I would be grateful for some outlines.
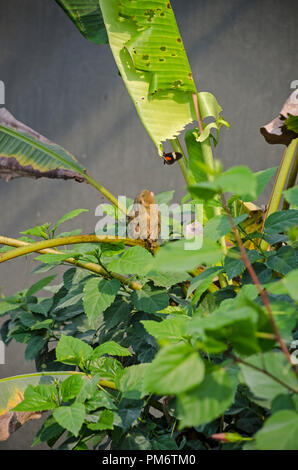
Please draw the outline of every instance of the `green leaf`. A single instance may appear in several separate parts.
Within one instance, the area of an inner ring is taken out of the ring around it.
[[[74,218],[81,214],[83,212],[88,212],[88,209],[75,209],[77,210],[73,210],[67,213],[59,220],[51,231],[54,232],[55,232],[58,227],[65,222]]]
[[[92,356],[93,350],[91,346],[84,342],[76,338],[70,336],[62,335],[60,339],[56,348],[56,357],[58,361],[66,364],[75,365],[82,367],[85,361],[86,361]]]
[[[131,356],[132,354],[127,348],[123,347],[115,342],[113,341],[108,341],[96,347],[93,352],[92,359],[92,360],[96,358],[100,357],[106,354],[111,355],[124,357],[125,356]]]
[[[289,294],[294,300],[298,302],[298,292],[297,288],[298,282],[298,269],[295,270],[287,274],[283,280],[283,282]]]
[[[109,41],[118,69],[146,129],[158,148],[162,141],[175,138],[195,117],[191,93],[197,93],[187,58],[171,6],[169,0],[161,0],[157,1],[149,0],[141,3],[137,1],[100,0],[100,5],[107,30]]]
[[[243,273],[245,269],[245,264],[241,259],[234,258],[229,256],[229,254],[233,254],[237,255],[238,254],[240,258],[240,253],[238,248],[232,248],[229,253],[225,258],[224,263],[224,269],[229,279],[233,279]],[[257,260],[262,259],[262,255],[256,250],[246,250],[248,258],[253,265]]]
[[[290,112],[287,118],[284,123],[285,126],[290,130],[298,134],[298,116],[296,115],[291,115]]]
[[[16,411],[43,411],[50,410],[57,407],[57,394],[55,385],[45,385],[41,384],[36,386],[29,385],[25,391],[24,396],[24,400],[13,409]]]
[[[268,267],[275,271],[285,275],[296,268],[298,264],[297,256],[295,251],[292,247],[288,246],[282,246],[273,256],[269,256],[266,263]]]
[[[191,278],[190,274],[185,271],[186,272],[177,272],[179,273],[171,272],[163,272],[151,271],[146,274],[146,278],[153,280],[154,284],[154,285],[162,287],[170,287],[174,285],[187,280]]]
[[[143,393],[143,384],[144,376],[149,364],[145,363],[134,365],[125,368],[118,374],[116,378],[115,383],[117,387],[122,393],[123,397],[129,399],[136,400],[140,399]]]
[[[269,168],[265,170],[260,171],[254,174],[256,179],[256,193],[254,197],[247,195],[245,195],[244,200],[247,201],[252,201],[258,198],[263,192],[276,172],[278,167],[272,167],[274,168]]]
[[[0,316],[7,314],[9,312],[20,308],[20,304],[16,303],[12,303],[5,301],[1,301],[0,304]]]
[[[193,129],[186,132],[184,137],[189,159],[189,169],[188,180],[191,185],[197,183],[201,181],[206,181],[207,177],[206,173],[203,168],[205,163],[203,158],[202,145],[200,142],[197,142],[195,133],[198,133],[198,129]]]
[[[220,248],[217,244],[206,239],[203,242],[203,246],[199,249],[191,249],[191,244],[186,240],[182,239],[177,241],[164,244],[158,251],[152,262],[152,269],[161,272],[182,272],[189,271],[196,268],[201,264],[216,264],[222,256],[222,252]]]
[[[279,233],[284,232],[288,230],[293,227],[298,227],[298,210],[290,209],[291,210],[279,211],[274,213],[269,216],[266,220],[264,228],[266,233]]]
[[[184,317],[179,317],[174,317],[166,319],[160,322],[149,320],[145,320],[141,321],[145,328],[147,332],[156,338],[160,345],[165,345],[171,343],[177,343],[181,341],[186,334],[186,327],[190,317],[182,316]]]
[[[187,344],[170,344],[160,350],[146,371],[144,379],[144,388],[146,392],[156,393],[161,395],[166,394],[177,394],[192,388],[199,384],[203,380],[205,368],[204,363],[197,351],[191,346]]]
[[[255,436],[257,448],[260,450],[298,450],[298,442],[297,438],[298,428],[298,416],[296,412],[289,410],[285,410],[277,412],[266,421],[263,427]]]
[[[278,352],[267,352],[262,355],[255,355],[246,359],[245,362],[262,370],[264,369],[279,380],[297,390],[297,380],[284,355]],[[240,364],[241,369],[246,383],[254,395],[258,398],[265,400],[272,400],[277,396],[286,392],[287,388],[283,385],[269,376],[253,368],[248,365]]]
[[[255,176],[249,168],[245,166],[234,166],[215,179],[216,185],[220,187],[223,192],[230,192],[239,196],[248,194],[255,198],[256,196],[256,187],[257,185]]]
[[[257,186],[256,177],[248,167],[244,166],[235,166],[213,179],[215,180],[211,182],[203,182],[191,185],[189,187],[191,194],[198,198],[207,199],[213,198],[215,194],[221,191],[224,193],[229,192],[238,196],[247,196],[255,199],[256,197]]]
[[[149,270],[152,263],[152,257],[149,252],[145,249],[137,246],[127,249],[119,259],[113,260],[109,263],[108,268],[110,272],[117,272],[123,274],[132,274],[145,275]]]
[[[298,186],[296,186],[282,192],[286,200],[293,206],[294,206],[298,207]]]
[[[169,302],[169,298],[167,292],[163,290],[159,289],[147,289],[143,288],[142,290],[134,291],[132,295],[132,301],[134,305],[138,310],[143,311],[149,313],[155,313],[164,308],[168,306]]]
[[[226,343],[226,350],[231,344],[239,353],[249,355],[259,351],[260,349],[257,339],[255,335],[257,326],[257,316],[255,311],[249,307],[235,308],[224,312],[219,308],[217,312],[216,311],[204,318],[194,317],[188,325],[188,333],[208,341],[208,338],[212,338],[213,340]]]
[[[38,322],[35,323],[30,329],[33,331],[41,329],[47,329],[53,324],[54,320],[52,319],[45,319],[45,320]]]
[[[58,424],[69,431],[77,437],[81,428],[83,424],[86,414],[84,405],[81,403],[75,403],[69,406],[62,406],[54,410],[53,415]]]
[[[98,409],[100,408],[104,408],[113,410],[117,409],[117,405],[115,403],[112,398],[106,391],[97,389],[95,393],[93,395],[85,404],[87,412],[93,411]]]
[[[33,360],[42,349],[44,347],[48,340],[47,338],[42,336],[38,334],[34,335],[32,335],[27,343],[27,347],[25,351],[25,359],[28,360]]]
[[[209,219],[204,228],[204,235],[208,240],[215,241],[219,240],[223,236],[227,234],[232,230],[230,221],[227,215],[219,215]],[[237,225],[245,220],[249,216],[246,214],[244,214],[234,219],[235,224]]]
[[[24,393],[26,389],[29,385],[33,386],[49,384],[56,380],[62,381],[74,374],[75,373],[71,371],[65,372],[48,372],[28,374],[0,379],[0,415],[4,414],[9,411],[21,401]]]
[[[58,425],[58,423],[54,420],[53,416],[49,416],[43,424],[42,426],[37,433],[33,442],[32,447],[39,444],[46,441],[51,448],[59,438],[65,431],[62,427]]]
[[[26,294],[27,299],[28,298],[32,296],[37,292],[41,290],[45,287],[52,282],[53,279],[55,279],[56,275],[51,275],[53,276],[49,276],[40,280],[36,283],[31,286],[28,290]]]
[[[114,414],[112,411],[108,410],[103,410],[100,415],[97,422],[88,424],[88,428],[92,430],[101,431],[110,429],[110,430],[114,429],[114,424],[113,426],[114,418]]]
[[[112,280],[107,280],[96,277],[93,277],[86,282],[84,289],[83,303],[85,311],[89,319],[93,321],[110,306],[114,300],[120,287],[120,282],[114,279]]]
[[[1,166],[0,177],[9,180],[19,176],[44,177],[68,179],[74,179],[80,182],[85,181],[85,170],[77,161],[75,157],[61,147],[55,144],[15,119],[4,107],[0,111],[0,140]],[[36,236],[45,236],[41,232]]]
[[[192,299],[192,303],[195,303],[207,289],[217,275],[223,271],[223,267],[212,267],[208,268],[197,276],[192,279],[189,286],[187,293],[187,298],[189,298],[191,294],[195,291],[194,298]]]
[[[40,238],[49,239],[49,236],[47,232],[46,231],[45,225],[40,225],[42,226],[36,226],[20,233],[27,235],[30,235],[35,236]]]
[[[60,387],[60,391],[62,398],[63,401],[66,402],[73,398],[74,398],[78,395],[84,384],[83,376],[79,374],[75,374],[63,381]]]
[[[67,259],[72,257],[74,253],[70,252],[69,253],[59,254],[46,254],[40,255],[34,258],[34,260],[39,261],[46,264],[59,264],[66,260]]]
[[[176,190],[173,190],[169,191],[163,192],[157,195],[155,195],[155,198],[156,204],[160,205],[161,204],[169,204],[173,198],[175,191]]]
[[[86,1],[78,0],[56,0],[57,4],[60,5],[86,39],[96,44],[103,44],[108,43],[107,32],[103,20],[98,0],[90,0]]]
[[[199,426],[212,421],[220,416],[232,404],[234,395],[234,388],[230,379],[227,373],[224,369],[216,369],[206,374],[206,375],[202,383],[193,389],[179,395],[177,407],[178,417],[180,421],[180,429],[187,427]]]

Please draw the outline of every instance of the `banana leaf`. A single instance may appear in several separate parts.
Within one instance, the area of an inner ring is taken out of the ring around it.
[[[99,0],[100,5],[109,38],[109,43],[121,76],[133,101],[144,126],[157,147],[162,151],[162,142],[174,138],[191,122],[196,118],[192,100],[192,94],[197,92],[187,57],[171,5],[168,0]]]
[[[98,0],[56,0],[56,2],[63,9],[73,22],[85,38],[96,44],[103,44],[108,43],[108,40],[105,26],[103,20]]]
[[[0,178],[9,181],[14,178],[25,176],[35,178],[45,177],[59,179],[73,179],[79,182],[85,182],[85,170],[83,166],[79,164],[75,157],[61,147],[57,145],[22,123],[16,120],[14,116],[5,108],[0,108]]]

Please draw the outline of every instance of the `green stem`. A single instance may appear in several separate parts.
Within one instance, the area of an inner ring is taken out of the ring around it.
[[[178,164],[179,164],[181,170],[187,185],[189,184],[188,175],[188,163],[185,154],[178,138],[176,138],[170,140],[172,147],[175,153],[176,152],[181,153],[183,157],[182,159],[178,160]]]
[[[128,214],[126,207],[125,207],[105,188],[91,177],[85,173],[84,177],[85,176],[86,181],[101,193],[116,207],[122,212],[126,215]]]
[[[296,181],[298,172],[298,153],[297,151],[296,155],[288,180],[287,189],[289,189],[295,186]],[[289,208],[289,204],[285,199],[283,205],[282,209],[285,210],[286,210]]]
[[[263,223],[262,231],[263,233],[266,220],[270,215],[278,211],[279,206],[282,195],[291,166],[297,147],[298,143],[298,139],[294,139],[285,151],[277,174],[274,185],[269,202],[268,208],[265,215]],[[262,250],[264,251],[268,250],[269,246],[267,242],[263,240],[260,245]]]
[[[117,273],[109,273],[102,267],[94,263],[90,262],[85,262],[79,261],[73,258],[66,258],[64,262],[89,271],[102,276],[108,278],[108,279],[112,277],[119,280],[122,284],[127,285],[134,290],[142,290],[142,285],[135,281],[129,279]],[[22,247],[31,245],[29,243],[14,239],[6,237],[0,237],[0,244],[3,244],[7,246]],[[46,254],[65,254],[61,251],[52,249],[44,249],[42,250],[38,250],[37,253]]]
[[[266,214],[265,220],[272,214],[278,210],[279,205],[286,182],[291,166],[298,144],[298,139],[294,139],[291,143],[286,150],[283,156],[282,162],[281,162],[272,192],[268,208]]]
[[[53,247],[68,245],[84,243],[112,243],[123,242],[127,245],[131,246],[135,246],[137,245],[145,247],[145,243],[140,240],[135,240],[122,237],[103,236],[91,235],[78,235],[80,236],[75,236],[56,238],[57,239],[44,240],[19,247],[14,250],[10,251],[6,253],[0,254],[0,263],[25,255],[48,248],[55,248]],[[6,242],[7,238],[0,236],[0,244],[7,244]]]

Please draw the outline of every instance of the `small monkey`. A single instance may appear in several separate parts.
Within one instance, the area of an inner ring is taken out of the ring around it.
[[[160,215],[153,192],[149,190],[142,190],[136,197],[131,211],[128,216],[128,233],[131,238],[147,241],[150,245],[158,239],[160,234]]]

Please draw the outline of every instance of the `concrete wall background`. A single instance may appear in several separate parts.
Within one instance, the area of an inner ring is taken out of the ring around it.
[[[114,193],[134,197],[141,189],[148,187],[157,193],[164,190],[177,189],[177,196],[183,195],[184,181],[177,167],[163,166],[150,139],[141,124],[115,66],[109,46],[97,46],[86,41],[54,1],[28,0],[0,0],[0,79],[6,84],[6,106],[17,118],[74,153],[94,177]],[[231,124],[231,130],[223,130],[220,143],[216,150],[216,157],[222,160],[226,168],[235,164],[247,164],[255,171],[279,164],[283,147],[267,145],[259,132],[259,127],[277,115],[290,91],[290,83],[298,78],[297,61],[298,39],[297,35],[298,3],[294,0],[212,0],[171,0],[199,90],[213,92],[224,109],[224,116]],[[21,230],[49,221],[56,221],[66,212],[79,207],[90,209],[76,222],[69,222],[67,229],[83,225],[85,234],[94,230],[96,221],[94,211],[99,202],[104,202],[90,186],[71,182],[19,179],[8,184],[0,179],[0,233],[16,238]],[[5,296],[27,287],[37,280],[37,275],[29,275],[35,264],[23,259],[0,266],[0,287]],[[32,371],[33,363],[25,363],[23,345],[14,343],[6,350],[6,365],[0,365],[0,378]],[[28,449],[41,422],[33,422],[14,434],[10,441],[0,444],[0,449]]]

